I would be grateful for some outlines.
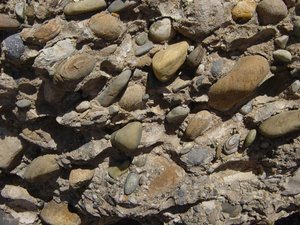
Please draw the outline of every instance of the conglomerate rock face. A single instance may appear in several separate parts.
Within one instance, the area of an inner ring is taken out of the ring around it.
[[[135,225],[264,224],[268,225],[299,224],[300,182],[300,2],[292,0],[63,0],[5,0],[0,3],[0,188],[0,225],[33,225],[40,224],[63,225],[113,225],[128,224]]]

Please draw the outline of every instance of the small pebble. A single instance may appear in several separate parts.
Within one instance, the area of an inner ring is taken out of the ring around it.
[[[26,6],[24,2],[18,2],[20,3],[16,3],[15,8],[15,12],[18,17],[23,20],[25,19],[25,8]]]
[[[221,60],[217,60],[212,63],[211,72],[212,76],[216,77],[216,78],[220,76],[222,73],[223,65],[223,61]]]
[[[290,87],[291,91],[294,93],[295,93],[299,92],[300,88],[300,81],[298,80],[295,81],[295,83],[294,81]]]
[[[233,135],[227,139],[225,143],[224,144],[223,149],[225,154],[228,155],[233,153],[237,151],[239,147],[240,138],[240,134],[235,134]]]
[[[282,20],[288,15],[288,11],[287,7],[283,1],[281,0],[264,0],[260,2],[257,7],[256,10],[258,14],[258,18],[261,24],[263,25],[276,24],[280,22]]]
[[[145,54],[151,50],[154,46],[152,42],[148,41],[150,42],[145,43],[144,45],[140,46],[136,49],[135,54],[136,56],[140,56]]]
[[[256,4],[254,0],[241,0],[243,1],[239,1],[236,6],[232,9],[232,16],[235,21],[240,22],[246,22],[250,20],[253,16],[255,12],[256,6]]]
[[[124,192],[126,195],[130,195],[131,194],[135,191],[139,184],[139,182],[140,176],[138,174],[134,173],[129,173],[126,179],[124,186]]]
[[[132,6],[136,4],[136,2],[135,1],[121,0],[117,0],[113,1],[109,6],[108,9],[109,12],[114,13],[118,13],[127,9]]]
[[[203,46],[199,46],[193,50],[187,57],[187,62],[190,66],[194,68],[198,67],[202,60],[205,54],[205,49],[201,47]]]
[[[188,107],[184,106],[178,106],[173,109],[166,115],[166,119],[168,122],[169,123],[177,123],[181,122],[186,118],[190,111],[190,109]]]
[[[294,27],[293,33],[294,35],[295,36],[299,38],[300,38],[300,17],[299,16],[295,18]]]
[[[244,143],[244,147],[246,147],[246,148],[252,145],[255,140],[257,133],[258,132],[254,129],[253,129],[249,131],[245,139]]]
[[[15,60],[19,60],[23,54],[25,50],[25,47],[23,42],[21,38],[19,33],[15,34],[14,34],[8,37],[2,42],[4,49],[5,52],[8,57]]]
[[[282,36],[281,36],[275,39],[275,43],[279,48],[284,49],[286,46],[288,42],[289,38],[289,37],[288,35],[284,35]]]
[[[88,101],[84,101],[82,102],[78,105],[76,107],[76,111],[80,113],[84,112],[85,111],[90,108],[90,102]]]
[[[135,37],[135,40],[136,44],[140,46],[145,44],[148,40],[148,34],[145,32],[143,32],[139,34]]]
[[[26,99],[21,99],[23,100],[18,100],[16,103],[17,107],[22,109],[23,108],[27,108],[31,106],[31,101],[30,101]]]
[[[280,49],[275,51],[274,50],[273,55],[274,59],[281,62],[285,62],[286,63],[291,61],[292,60],[292,56],[290,52],[286,50]]]
[[[252,103],[252,101],[249,102],[243,106],[241,107],[240,112],[241,113],[244,115],[245,115],[251,112],[253,108]]]
[[[171,39],[175,34],[175,32],[173,28],[172,27],[172,23],[170,19],[168,18],[164,18],[164,19],[154,22],[150,27],[149,32],[149,36],[151,40],[157,43],[161,43],[162,42],[171,40]]]

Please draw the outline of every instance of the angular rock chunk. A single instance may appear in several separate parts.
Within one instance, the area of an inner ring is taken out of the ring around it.
[[[128,111],[134,110],[140,107],[140,106],[142,102],[145,91],[143,87],[141,86],[136,84],[127,88],[125,92],[121,98],[119,102],[119,105],[124,109]]]
[[[125,152],[126,153],[131,153],[135,151],[140,143],[142,134],[142,124],[139,122],[133,122],[128,124],[122,128],[114,132],[111,136],[111,142],[113,146],[114,146],[121,151]]]
[[[262,25],[275,24],[276,24],[282,20],[288,15],[288,11],[287,7],[283,1],[281,0],[264,0],[260,2],[257,7],[257,11],[259,20]]]
[[[124,71],[120,74],[112,79],[106,87],[102,90],[97,98],[96,97],[97,100],[101,105],[106,107],[112,104],[115,99],[118,95],[123,89],[127,84],[130,78],[132,73],[130,70],[125,70],[127,71]]]
[[[19,138],[11,136],[0,137],[0,168],[2,169],[6,169],[10,168],[15,160],[22,151],[23,149],[23,147]]]
[[[43,155],[45,156],[40,156],[33,160],[27,167],[24,174],[24,179],[30,182],[42,182],[47,180],[53,176],[54,175],[61,169],[56,161],[57,155]]]
[[[75,189],[77,189],[86,184],[92,179],[94,174],[94,170],[84,169],[75,169],[70,172],[69,181],[71,187]]]
[[[54,82],[57,84],[62,84],[64,87],[72,89],[78,82],[91,73],[95,65],[96,61],[93,56],[90,55],[85,53],[81,53],[83,54],[78,54],[74,55],[61,63],[57,66],[55,75],[54,76]]]
[[[186,127],[185,133],[188,138],[193,140],[194,139],[201,135],[204,131],[208,129],[209,126],[212,119],[212,114],[205,110],[203,110],[194,115],[189,122],[187,128]]]
[[[86,13],[91,12],[102,9],[106,8],[107,5],[105,0],[82,0],[80,1],[72,2],[66,5],[66,6],[64,9],[64,14],[68,15],[69,16],[77,15]]]
[[[152,66],[154,73],[158,80],[163,81],[168,81],[173,78],[178,69],[181,67],[185,60],[187,55],[187,51],[189,46],[187,42],[183,41],[169,46],[165,49],[160,51],[153,56]]]
[[[42,220],[48,224],[53,225],[79,225],[81,224],[81,220],[79,216],[75,213],[70,212],[66,203],[56,203],[56,202],[52,200],[51,202],[47,203],[47,205],[42,210],[40,215]]]
[[[269,65],[267,60],[261,56],[255,55],[257,56],[248,56],[244,57],[239,60],[231,71],[224,77],[219,80],[213,85],[211,87],[208,94],[209,98],[209,105],[217,110],[225,112],[231,109],[236,105],[240,103],[252,93],[259,85],[264,79],[269,72]]]
[[[261,134],[265,136],[270,138],[274,138],[282,136],[300,130],[300,110],[292,110],[294,111],[289,111],[283,112],[277,115],[273,116],[265,121],[259,126],[259,130]]]
[[[101,13],[94,15],[90,20],[88,24],[90,28],[95,34],[97,36],[105,39],[109,41],[112,41],[118,39],[119,37],[123,32],[125,28],[123,23],[120,20],[120,19],[107,13]]]
[[[18,29],[20,25],[20,23],[16,20],[11,18],[7,15],[3,14],[0,14],[0,30],[9,30]]]

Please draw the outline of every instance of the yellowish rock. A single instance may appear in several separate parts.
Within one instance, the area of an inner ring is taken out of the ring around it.
[[[80,169],[75,169],[70,172],[69,181],[70,186],[74,189],[77,189],[88,183],[93,177],[94,175],[94,170],[86,169],[82,169],[78,168]]]
[[[47,203],[45,207],[42,210],[40,214],[41,219],[48,224],[53,225],[79,225],[81,224],[81,220],[79,216],[75,213],[70,212],[66,203],[56,203],[56,202],[52,200],[51,202]]]
[[[187,55],[187,51],[189,46],[187,42],[183,41],[169,46],[165,49],[160,51],[154,55],[152,62],[152,66],[154,73],[158,80],[162,81],[163,82],[171,80],[175,75],[179,68],[182,66],[186,59]]]
[[[188,138],[193,140],[194,139],[201,135],[204,131],[208,129],[209,126],[212,119],[212,114],[205,110],[203,110],[192,116],[192,117],[189,121],[185,133]]]
[[[214,108],[220,111],[224,112],[230,110],[247,98],[259,85],[262,82],[269,72],[269,66],[268,62],[264,57],[257,55],[253,56],[247,56],[242,58],[238,60],[233,69],[225,76],[220,79],[213,85],[211,87],[208,94],[209,98],[209,105]]]
[[[145,93],[145,91],[143,87],[139,85],[135,84],[136,85],[129,86],[121,98],[119,102],[119,105],[124,109],[128,111],[134,110],[139,108],[141,106],[143,97]]]
[[[44,43],[52,39],[56,36],[58,35],[61,30],[61,24],[59,20],[58,19],[55,19],[51,20],[47,23],[37,28],[33,35],[39,42]]]
[[[256,2],[253,0],[242,0],[237,3],[237,4],[232,10],[232,16],[235,21],[244,22],[245,22],[251,19],[256,9]]]

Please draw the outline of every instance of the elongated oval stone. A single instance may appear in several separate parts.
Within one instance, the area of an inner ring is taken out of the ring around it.
[[[105,0],[82,0],[80,1],[68,3],[64,9],[64,14],[70,16],[82,14],[94,11],[106,8],[107,4],[106,4]]]
[[[75,83],[79,82],[83,78],[91,73],[94,67],[96,62],[93,56],[90,55],[85,53],[80,53],[82,54],[77,54],[65,60],[57,66],[56,70],[56,74],[54,76],[54,82],[58,84],[62,84],[66,87],[73,87]]]
[[[139,122],[133,122],[128,124],[122,128],[118,130],[111,135],[111,141],[112,145],[121,151],[125,152],[126,153],[130,153],[135,151],[140,143],[142,134],[142,124]]]
[[[138,186],[140,177],[138,174],[134,173],[131,173],[127,176],[124,187],[124,192],[126,195],[130,195],[131,194],[135,191]]]
[[[25,171],[24,176],[25,180],[29,181],[30,182],[40,182],[45,181],[51,177],[55,172],[59,171],[60,168],[56,160],[57,155],[50,155],[52,154],[48,155],[40,156],[33,160],[27,167]]]
[[[41,26],[34,32],[34,36],[38,41],[42,43],[46,43],[48,41],[52,39],[56,36],[58,35],[61,30],[61,25],[59,20],[55,19],[54,19],[52,20],[51,20],[47,23]]]
[[[154,73],[158,80],[163,81],[163,82],[168,81],[173,78],[178,69],[183,65],[187,56],[187,51],[189,46],[187,42],[183,41],[169,46],[165,49],[160,51],[154,55],[152,63],[152,66]]]
[[[265,121],[259,126],[259,130],[261,134],[265,136],[270,138],[274,138],[282,136],[300,130],[300,110],[294,110],[292,111],[287,111],[271,117]]]
[[[219,80],[213,85],[211,87],[208,94],[209,98],[209,105],[217,110],[225,112],[231,109],[236,105],[240,103],[252,93],[256,89],[266,76],[269,72],[269,66],[268,62],[264,57],[256,55],[257,56],[248,56],[244,57],[239,60],[231,71],[225,76]]]
[[[18,29],[20,25],[20,23],[16,20],[9,17],[8,15],[4,14],[0,14],[0,30],[9,30]]]

